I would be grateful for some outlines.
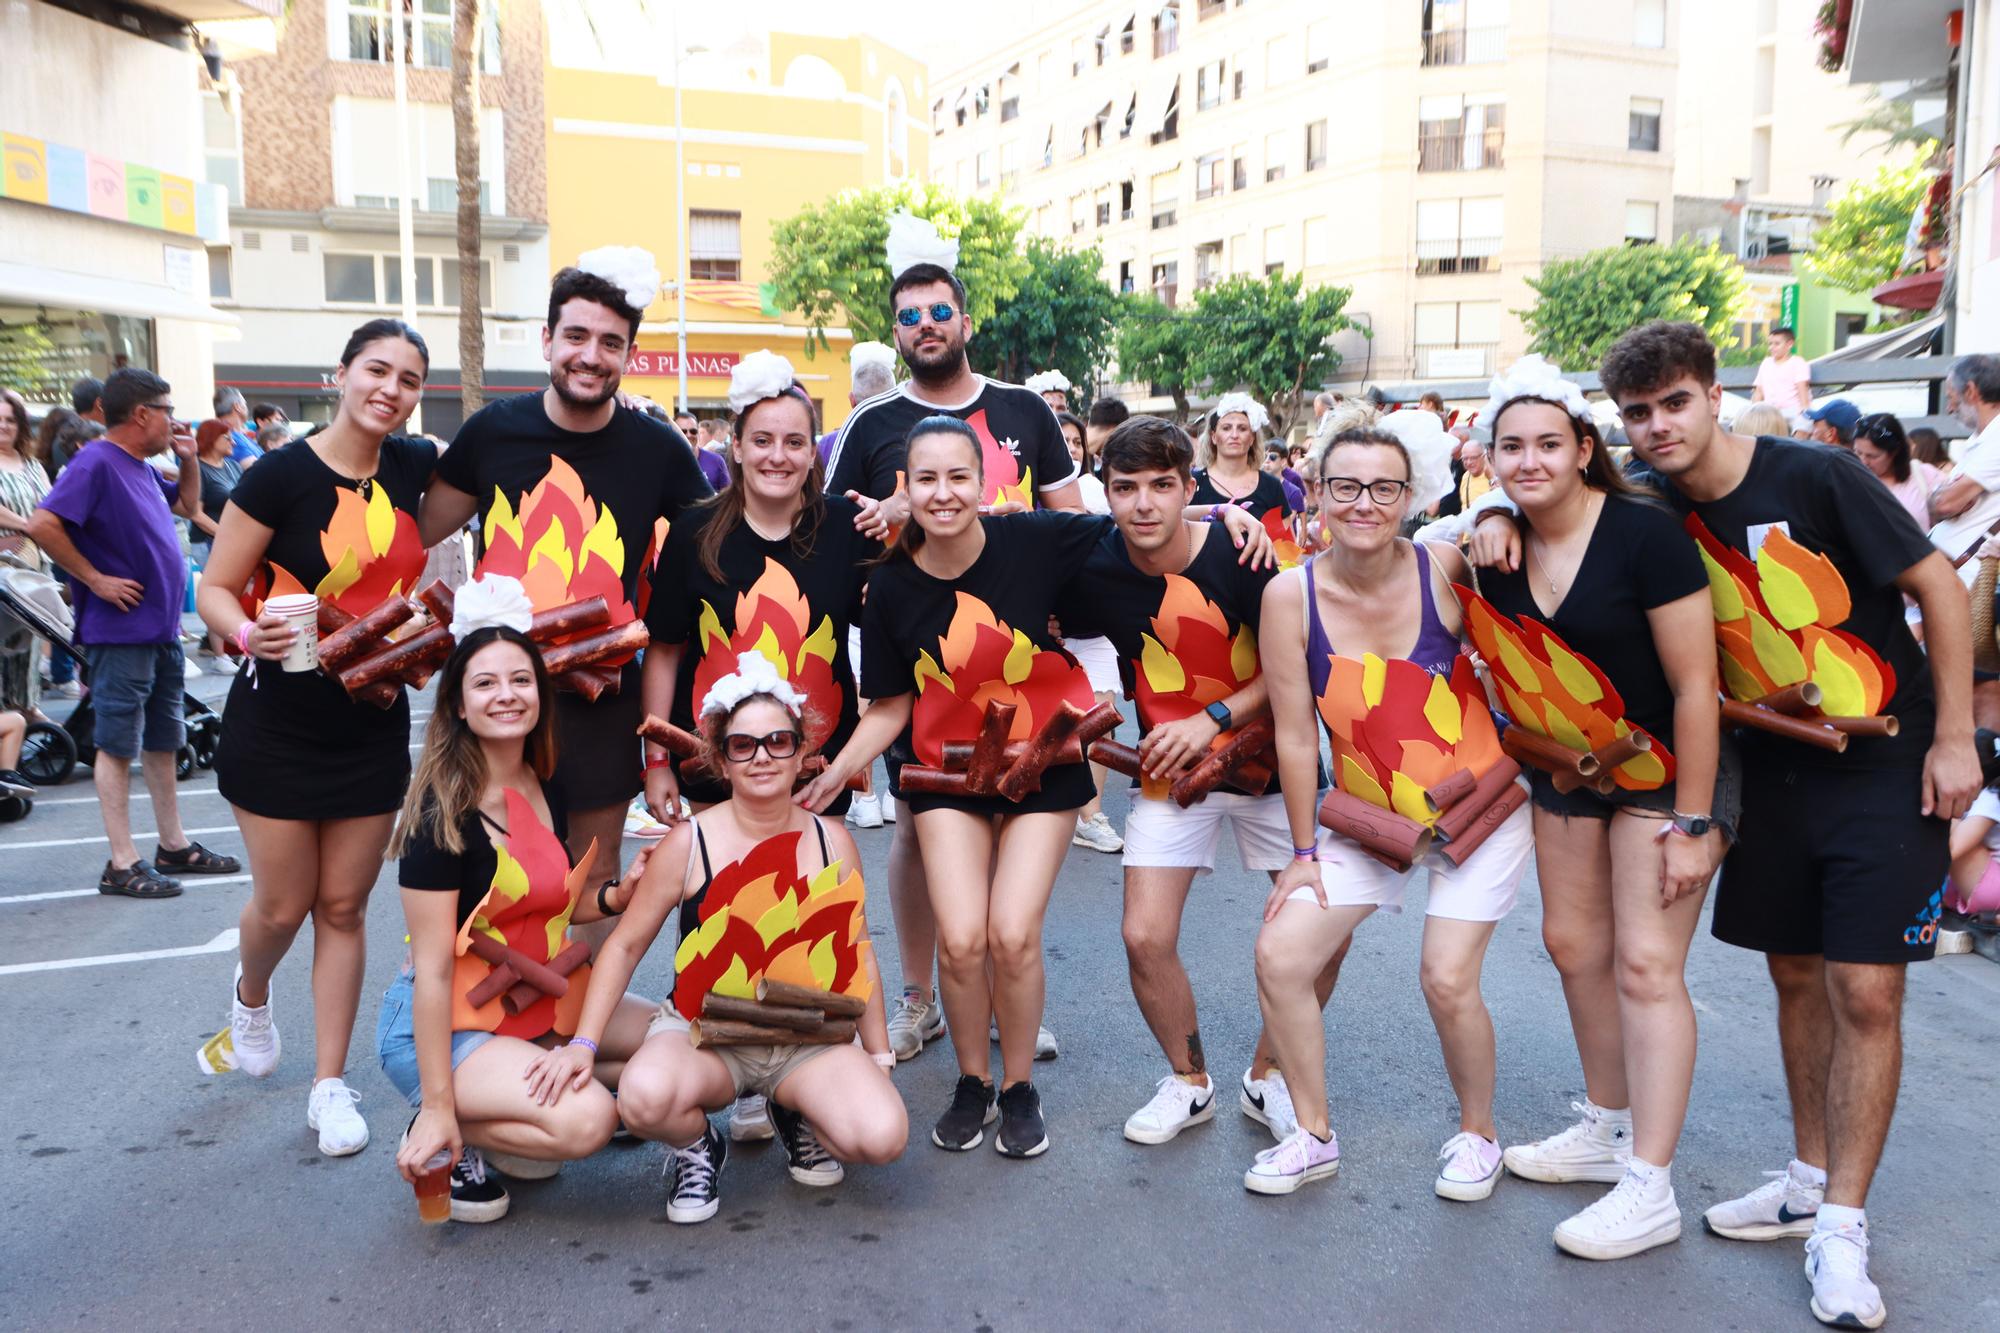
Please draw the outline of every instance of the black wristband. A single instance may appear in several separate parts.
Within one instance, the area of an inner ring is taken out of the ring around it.
[[[601,916],[606,917],[621,914],[608,906],[607,895],[608,891],[618,883],[618,879],[608,879],[601,884],[596,896],[596,902]]]

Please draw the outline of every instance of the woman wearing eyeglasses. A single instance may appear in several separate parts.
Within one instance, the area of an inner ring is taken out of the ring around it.
[[[1891,413],[1875,413],[1863,417],[1857,424],[1853,450],[1856,456],[1891,492],[1922,528],[1929,529],[1928,499],[1943,475],[1938,468],[1913,457],[1911,443],[1898,418]]]
[[[1405,889],[1419,867],[1429,871],[1420,975],[1459,1108],[1460,1128],[1440,1149],[1436,1194],[1465,1201],[1487,1198],[1502,1173],[1492,1112],[1496,1062],[1493,1029],[1479,989],[1483,959],[1495,925],[1511,908],[1532,847],[1527,810],[1519,809],[1459,866],[1432,850],[1401,872],[1317,821],[1318,713],[1334,748],[1336,787],[1380,806],[1398,784],[1354,740],[1353,720],[1381,701],[1388,684],[1432,719],[1442,697],[1457,721],[1440,729],[1433,743],[1456,746],[1464,730],[1492,727],[1483,707],[1466,708],[1453,687],[1477,689],[1460,649],[1461,617],[1450,584],[1468,576],[1463,558],[1450,546],[1414,543],[1397,536],[1406,517],[1436,501],[1450,487],[1449,454],[1431,425],[1401,436],[1385,426],[1336,432],[1309,467],[1328,548],[1266,588],[1259,650],[1277,734],[1279,773],[1296,854],[1269,894],[1256,949],[1256,976],[1266,1029],[1293,1098],[1297,1127],[1286,1140],[1258,1154],[1244,1180],[1252,1192],[1282,1195],[1337,1172],[1341,1155],[1329,1119],[1323,1018],[1313,982],[1364,920],[1378,910],[1400,914]]]

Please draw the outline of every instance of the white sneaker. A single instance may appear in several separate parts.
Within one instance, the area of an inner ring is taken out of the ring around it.
[[[887,823],[897,823],[896,807],[897,803],[895,798],[883,794],[880,798],[880,807],[883,819]]]
[[[858,793],[852,796],[845,818],[847,823],[859,829],[874,829],[882,827],[884,820],[881,797],[873,793]]]
[[[1152,1099],[1125,1122],[1123,1132],[1126,1139],[1136,1143],[1154,1145],[1168,1142],[1188,1126],[1209,1121],[1213,1119],[1215,1090],[1212,1082],[1201,1087],[1189,1083],[1171,1072],[1161,1080]]]
[[[190,679],[197,678],[206,674],[195,659],[195,653],[184,651],[184,679]]]
[[[1462,1131],[1444,1144],[1439,1153],[1440,1170],[1434,1185],[1435,1193],[1441,1197],[1458,1201],[1479,1201],[1491,1196],[1504,1171],[1501,1149],[1496,1142],[1469,1131]]]
[[[1281,1071],[1273,1070],[1262,1080],[1253,1079],[1247,1069],[1242,1077],[1240,1106],[1246,1116],[1266,1126],[1277,1141],[1282,1142],[1297,1130],[1296,1114],[1288,1086]]]
[[[308,1125],[319,1132],[319,1151],[326,1156],[345,1156],[360,1152],[369,1143],[369,1130],[366,1122],[356,1108],[361,1098],[338,1077],[319,1080],[314,1084],[309,1097]]]
[[[1103,853],[1116,853],[1122,851],[1125,842],[1105,815],[1100,811],[1088,819],[1077,821],[1072,843]]]
[[[760,1142],[772,1139],[775,1133],[766,1098],[760,1095],[747,1095],[738,1098],[732,1106],[728,1126],[729,1138],[735,1142]]]
[[[1037,1062],[1052,1060],[1059,1056],[1059,1048],[1056,1037],[1046,1026],[1038,1026],[1035,1052],[1033,1057]],[[1000,1037],[996,1019],[989,1019],[989,1042],[998,1044]]]
[[[1805,1271],[1813,1285],[1810,1311],[1822,1323],[1838,1327],[1876,1329],[1884,1323],[1887,1314],[1878,1287],[1867,1277],[1868,1238],[1864,1226],[1817,1227],[1806,1239]]]
[[[260,1078],[269,1075],[278,1063],[281,1052],[280,1038],[273,1021],[270,999],[263,1005],[253,1008],[242,1003],[237,997],[241,976],[240,962],[235,970],[232,986],[232,1007],[230,1025],[206,1041],[197,1051],[198,1069],[210,1077],[232,1070]]]
[[[1763,1173],[1771,1179],[1746,1196],[1714,1205],[1704,1213],[1704,1224],[1711,1233],[1730,1239],[1759,1241],[1811,1236],[1822,1200],[1825,1187],[1799,1175],[1796,1161],[1781,1171]]]
[[[1632,1132],[1630,1110],[1608,1110],[1586,1100],[1570,1104],[1583,1117],[1577,1124],[1549,1138],[1533,1143],[1508,1147],[1503,1154],[1506,1170],[1520,1178],[1552,1183],[1575,1182],[1617,1183],[1624,1179],[1630,1158]]]
[[[1670,1183],[1662,1182],[1649,1187],[1636,1173],[1628,1171],[1613,1189],[1589,1207],[1558,1225],[1554,1233],[1555,1244],[1567,1253],[1592,1260],[1616,1260],[1677,1240],[1681,1232],[1681,1218]]]
[[[915,991],[907,989],[902,994],[895,1010],[888,1020],[888,1035],[892,1051],[899,1062],[911,1059],[920,1053],[926,1043],[942,1036],[945,1030],[945,1021],[941,1006],[935,995],[928,1001],[921,1000]]]
[[[634,800],[628,808],[625,818],[623,830],[624,836],[651,841],[659,840],[671,831],[670,826],[654,818],[641,797]]]
[[[1334,1175],[1339,1171],[1340,1159],[1337,1136],[1331,1133],[1324,1144],[1304,1129],[1297,1129],[1275,1147],[1259,1151],[1244,1178],[1244,1187],[1252,1192],[1270,1195],[1290,1194],[1309,1182]]]

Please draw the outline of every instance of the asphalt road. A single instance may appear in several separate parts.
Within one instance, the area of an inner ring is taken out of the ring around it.
[[[105,854],[96,805],[81,776],[0,831],[0,1012],[0,1328],[785,1328],[1009,1330],[1058,1327],[1812,1329],[1798,1244],[1732,1244],[1701,1231],[1700,1209],[1753,1187],[1790,1156],[1770,993],[1758,958],[1700,937],[1688,973],[1700,1017],[1701,1057],[1675,1179],[1687,1229],[1679,1243],[1621,1263],[1591,1264],[1556,1252],[1549,1232],[1601,1188],[1508,1181],[1484,1204],[1447,1203],[1431,1194],[1435,1148],[1456,1129],[1455,1108],[1416,980],[1420,888],[1406,914],[1364,924],[1329,1015],[1330,1086],[1345,1159],[1339,1177],[1280,1200],[1246,1194],[1239,1177],[1268,1135],[1233,1109],[1160,1148],[1127,1144],[1118,1130],[1165,1070],[1129,994],[1119,935],[1118,858],[1073,849],[1048,919],[1049,1021],[1063,1056],[1037,1070],[1054,1148],[1031,1162],[938,1152],[926,1139],[955,1074],[948,1045],[934,1046],[896,1075],[912,1110],[912,1143],[902,1160],[819,1192],[790,1183],[776,1146],[732,1156],[719,1217],[697,1228],[668,1225],[657,1146],[616,1146],[546,1182],[513,1185],[513,1213],[495,1226],[422,1227],[391,1157],[407,1114],[373,1059],[374,1004],[401,957],[402,921],[387,869],[370,920],[370,980],[349,1069],[376,1139],[359,1157],[323,1160],[303,1116],[310,1079],[309,926],[275,980],[286,1059],[266,1082],[198,1075],[194,1049],[226,1020],[234,927],[249,883],[193,879],[184,898],[160,904],[101,898],[91,891]],[[1871,1204],[1874,1268],[1896,1327],[2000,1328],[1991,1114],[2000,1090],[2000,967],[1970,955],[1913,970],[1903,1102]],[[1582,1086],[1556,978],[1539,941],[1539,897],[1532,883],[1492,944],[1485,987],[1500,1038],[1499,1122],[1509,1142],[1559,1129]],[[1249,958],[1264,882],[1230,869],[1197,886],[1182,938],[1217,1072],[1233,1081],[1258,1022]],[[185,824],[210,846],[240,855],[241,842],[207,772],[181,785]],[[893,985],[893,928],[878,878],[871,924]],[[661,941],[634,988],[663,993],[672,949]],[[879,876],[887,832],[859,834],[869,874]]]

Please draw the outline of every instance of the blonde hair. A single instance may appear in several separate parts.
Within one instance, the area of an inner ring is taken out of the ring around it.
[[[1758,436],[1788,437],[1791,432],[1791,424],[1781,409],[1769,403],[1755,403],[1736,416],[1729,427],[1734,433]]]
[[[1336,436],[1347,432],[1373,430],[1382,414],[1374,405],[1364,400],[1348,399],[1337,404],[1326,413],[1308,440],[1307,473],[1314,478],[1318,478],[1324,457]]]

